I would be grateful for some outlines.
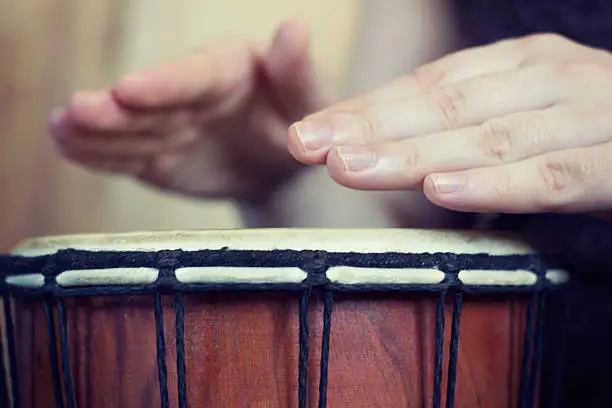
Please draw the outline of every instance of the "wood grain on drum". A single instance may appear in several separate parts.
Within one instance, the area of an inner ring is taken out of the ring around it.
[[[247,407],[284,408],[297,406],[298,349],[298,313],[296,295],[275,293],[189,295],[185,297],[185,340],[188,405],[194,407]],[[436,296],[403,294],[391,296],[340,295],[336,298],[332,323],[328,386],[328,407],[430,407],[433,390]],[[159,386],[157,374],[155,324],[151,296],[77,298],[66,301],[71,364],[78,406],[91,408],[160,407]],[[524,321],[525,299],[514,296],[506,299],[465,298],[463,305],[457,369],[455,407],[515,407],[517,402]],[[19,380],[25,408],[49,408],[53,393],[43,310],[40,302],[17,300]],[[310,301],[309,322],[308,407],[316,407],[322,334],[322,301]],[[164,299],[164,314],[170,406],[177,407],[177,385],[174,313],[170,299]],[[444,362],[447,358],[452,308],[449,300],[446,309]],[[447,368],[444,363],[443,384],[446,380]]]

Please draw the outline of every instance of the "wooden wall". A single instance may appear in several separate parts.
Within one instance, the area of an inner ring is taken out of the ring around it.
[[[228,34],[241,34],[260,39],[266,39],[279,21],[288,17],[297,17],[308,23],[312,29],[314,52],[335,86],[341,85],[350,52],[355,22],[359,11],[358,0],[184,0],[178,1],[156,0],[21,0],[0,2],[0,251],[6,250],[22,237],[68,233],[185,228],[228,228],[240,226],[232,205],[222,202],[205,202],[169,196],[142,187],[128,180],[99,176],[67,163],[57,156],[46,132],[46,120],[51,108],[65,101],[75,89],[101,87],[126,72],[184,52],[201,43]]]

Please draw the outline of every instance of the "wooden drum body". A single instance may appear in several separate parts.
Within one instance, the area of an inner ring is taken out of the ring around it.
[[[22,243],[11,256],[2,257],[3,339],[4,382],[0,385],[0,405],[14,408],[207,407],[327,407],[533,407],[539,399],[553,405],[562,365],[543,375],[542,360],[545,353],[562,353],[562,335],[544,318],[547,301],[562,294],[567,277],[520,242],[491,233],[409,230],[317,230],[299,229],[143,233],[40,238]]]

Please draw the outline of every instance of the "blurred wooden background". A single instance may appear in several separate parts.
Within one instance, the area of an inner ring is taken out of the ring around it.
[[[46,123],[50,110],[63,101],[75,90],[104,86],[126,72],[184,52],[203,42],[228,34],[241,34],[260,39],[268,38],[276,25],[284,18],[298,17],[312,28],[314,54],[331,77],[333,86],[341,86],[359,12],[358,0],[183,0],[179,1],[157,0],[20,0],[1,2],[0,10],[0,251],[5,251],[21,238],[41,235],[87,232],[167,229],[228,228],[240,226],[231,204],[221,202],[204,202],[164,195],[123,179],[96,175],[63,161],[57,155],[48,137]]]

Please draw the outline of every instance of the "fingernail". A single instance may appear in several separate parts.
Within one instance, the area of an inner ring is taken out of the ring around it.
[[[458,174],[451,174],[447,175],[435,175],[431,176],[435,191],[439,194],[451,194],[460,192],[464,189],[466,185],[466,180],[464,175]]]
[[[326,122],[320,121],[303,121],[293,124],[296,134],[301,144],[306,151],[314,151],[330,147],[334,134],[332,126]]]
[[[365,170],[374,166],[376,162],[377,157],[374,151],[365,147],[357,146],[344,146],[336,148],[339,157],[342,161],[346,172],[356,172]]]

